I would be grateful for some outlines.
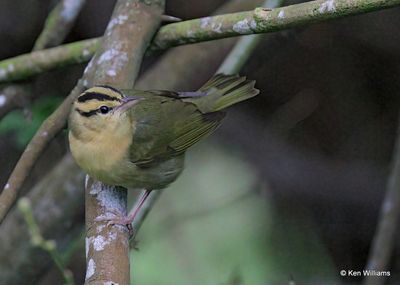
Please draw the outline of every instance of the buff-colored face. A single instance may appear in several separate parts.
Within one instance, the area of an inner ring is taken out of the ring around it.
[[[69,119],[69,129],[78,137],[87,136],[94,132],[101,133],[105,131],[112,132],[120,124],[126,120],[125,111],[138,102],[137,98],[124,97],[122,93],[116,89],[108,86],[96,86],[87,90],[78,97],[75,101],[72,108]]]
[[[87,90],[76,99],[72,107],[69,119],[69,126],[70,130],[76,137],[87,138],[87,137],[101,132],[106,128],[108,129],[114,125],[116,120],[114,114],[115,109],[122,104],[123,95],[117,90],[113,88],[100,86],[96,86]]]

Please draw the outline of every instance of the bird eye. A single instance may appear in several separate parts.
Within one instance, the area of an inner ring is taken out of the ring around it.
[[[102,114],[107,114],[110,110],[110,108],[106,106],[101,106],[99,109]]]

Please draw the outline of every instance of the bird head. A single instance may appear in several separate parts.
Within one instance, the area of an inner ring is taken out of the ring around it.
[[[109,86],[95,86],[88,89],[83,93],[79,95],[73,104],[69,119],[69,127],[75,136],[91,133],[99,133],[111,131],[115,131],[120,124],[126,124],[129,119],[126,111],[138,102],[140,101],[138,97],[126,97],[118,90]]]

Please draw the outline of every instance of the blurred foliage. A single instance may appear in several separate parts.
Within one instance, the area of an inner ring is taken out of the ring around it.
[[[0,134],[10,133],[11,132],[15,134],[17,144],[19,148],[23,149],[27,144],[33,136],[42,123],[57,107],[61,103],[63,99],[61,96],[50,96],[38,98],[30,107],[29,110],[18,110],[11,112],[0,121]]]
[[[335,279],[336,271],[330,258],[310,221],[303,215],[295,214],[299,218],[286,216],[278,213],[269,197],[267,188],[260,181],[256,170],[241,157],[240,153],[233,152],[218,144],[205,142],[188,153],[187,166],[180,179],[165,191],[149,215],[138,236],[138,251],[131,251],[132,272],[133,284],[172,284],[176,285],[183,284],[288,284],[293,275],[294,280],[310,281],[320,278],[326,281]]]

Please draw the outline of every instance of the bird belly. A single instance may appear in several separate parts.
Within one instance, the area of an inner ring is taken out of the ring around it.
[[[119,140],[118,143],[114,142],[106,143],[104,139],[101,144],[93,142],[91,143],[83,143],[73,137],[73,135],[70,135],[70,141],[71,151],[78,165],[92,177],[104,183],[111,185],[122,186],[128,188],[135,188],[158,189],[164,188],[174,181],[183,170],[184,162],[184,156],[173,157],[146,167],[139,166],[132,162],[128,158],[127,151],[130,143]]]
[[[157,189],[161,189],[166,187],[170,184],[175,181],[182,171],[184,166],[184,156],[182,156],[170,158],[161,162],[159,162],[153,165],[148,167],[139,166],[131,162],[126,167],[120,167],[120,171],[115,172],[120,173],[119,178],[123,177],[124,184],[118,184],[127,188],[143,188],[151,190]]]

